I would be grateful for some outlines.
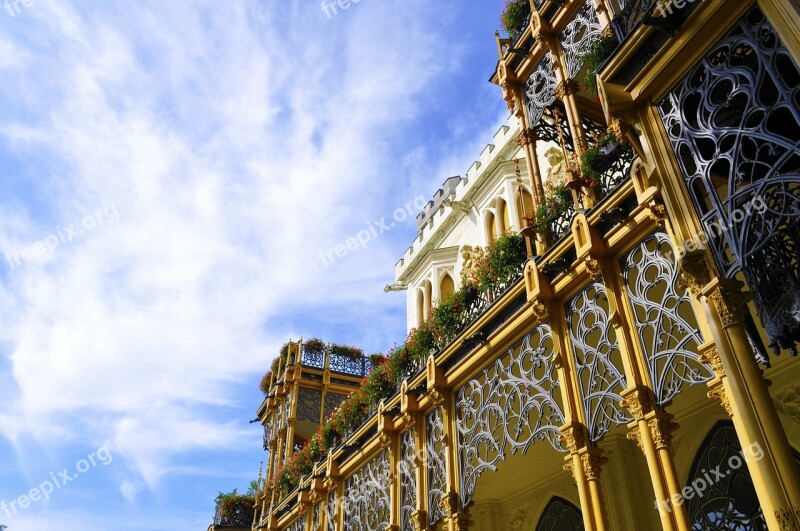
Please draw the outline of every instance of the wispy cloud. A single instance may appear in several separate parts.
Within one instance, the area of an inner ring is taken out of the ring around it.
[[[386,345],[385,325],[402,331],[401,302],[380,292],[414,225],[326,269],[316,252],[358,231],[366,221],[391,214],[396,198],[427,194],[445,175],[422,175],[437,168],[435,162],[412,157],[426,140],[413,133],[434,102],[428,93],[459,67],[463,48],[448,41],[445,33],[455,8],[420,0],[369,3],[329,21],[314,2],[164,2],[66,3],[41,0],[13,18],[1,19],[0,54],[0,174],[7,193],[0,202],[0,251],[37,242],[56,228],[113,203],[120,220],[87,234],[52,255],[13,269],[0,267],[0,347],[7,358],[6,391],[0,403],[0,431],[15,445],[17,456],[67,443],[91,446],[107,442],[121,464],[113,478],[122,499],[135,500],[146,491],[155,491],[166,476],[199,472],[179,464],[181,455],[257,446],[258,434],[230,414],[254,410],[253,395],[242,392],[290,333],[304,333],[308,323],[380,346]],[[197,462],[200,469],[214,468],[202,455]],[[450,48],[449,60],[439,61],[442,50]],[[36,528],[18,522],[14,530]]]

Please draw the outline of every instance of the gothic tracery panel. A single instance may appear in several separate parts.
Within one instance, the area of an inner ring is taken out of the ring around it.
[[[796,355],[796,344],[800,339],[800,142],[800,70],[758,7],[754,7],[727,35],[720,40],[659,105],[662,118],[713,255],[722,272],[730,277],[742,272],[754,296],[756,307],[769,337],[774,353],[786,348]]]
[[[456,398],[456,421],[459,438],[459,461],[461,488],[461,505],[465,508],[471,500],[478,480],[484,472],[497,469],[497,464],[507,458],[506,453],[526,452],[536,440],[546,440],[558,451],[564,451],[559,438],[559,427],[564,424],[564,416],[560,402],[551,330],[548,324],[541,324],[458,391]]]
[[[416,477],[417,467],[416,461],[417,457],[415,438],[415,431],[413,428],[401,435],[400,442],[400,461],[399,472],[400,494],[400,531],[415,531],[412,521],[412,515],[417,509],[416,501],[418,493]]]
[[[667,235],[663,233],[655,233],[630,251],[622,262],[623,275],[634,315],[638,339],[646,355],[646,361],[657,403],[662,406],[673,399],[681,390],[684,384],[694,385],[707,382],[714,377],[712,369],[700,362],[698,346],[703,342],[689,297],[685,289],[678,287],[678,267],[674,249]]]
[[[576,373],[590,440],[594,442],[600,440],[613,425],[625,425],[633,419],[628,412],[619,405],[622,398],[620,393],[627,387],[615,332],[609,319],[610,307],[605,287],[599,283],[592,283],[573,298],[567,309],[567,320],[576,363]]]
[[[569,78],[575,79],[581,71],[585,57],[591,50],[592,46],[600,37],[602,27],[596,13],[592,0],[586,0],[573,19],[561,32],[560,39]]]
[[[322,390],[300,387],[299,389],[298,396],[297,418],[300,422],[304,420],[319,423],[322,404]]]
[[[550,501],[543,512],[536,526],[536,531],[580,531],[585,529],[584,526],[581,512],[575,505],[562,498],[555,496]]]
[[[446,491],[446,476],[445,455],[446,449],[444,444],[445,428],[444,430],[442,406],[429,413],[426,419],[426,436],[427,446],[426,451],[428,482],[428,511],[429,523],[433,526],[445,516],[440,504],[442,496]]]
[[[350,477],[346,482],[344,506],[345,516],[345,528],[349,531],[370,531],[383,529],[390,524],[390,515],[391,507],[390,490],[392,482],[391,467],[389,457],[389,449],[383,451]]]
[[[331,491],[328,495],[326,507],[326,531],[336,531],[337,525],[337,511],[338,505],[337,500],[336,491]]]
[[[556,99],[555,92],[557,84],[553,65],[552,54],[548,51],[537,68],[531,75],[525,85],[526,101],[529,113],[530,127],[534,128],[537,126],[544,115],[545,109],[554,103]]]

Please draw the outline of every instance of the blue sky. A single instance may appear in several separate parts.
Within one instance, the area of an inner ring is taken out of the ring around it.
[[[26,507],[0,513],[9,531],[74,530],[198,530],[209,526],[217,491],[246,487],[263,457],[260,428],[248,424],[261,400],[257,382],[284,341],[302,336],[360,345],[368,352],[385,351],[405,335],[404,294],[381,291],[417,230],[411,218],[326,266],[318,256],[421,196],[430,197],[447,176],[463,174],[508,115],[499,89],[487,82],[497,60],[494,36],[503,0],[468,5],[452,0],[363,0],[328,18],[316,0],[67,2],[27,0],[0,11],[0,299],[0,501],[12,502],[65,469],[76,478]]]

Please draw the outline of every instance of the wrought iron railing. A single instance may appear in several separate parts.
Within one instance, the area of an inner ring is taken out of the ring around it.
[[[608,159],[608,168],[604,171],[600,173],[600,186],[605,196],[609,195],[622,184],[627,181],[630,176],[631,168],[636,155],[634,150],[630,146],[624,145],[619,147],[619,152]]]
[[[511,48],[515,48],[520,42],[520,40],[526,29],[530,24],[531,15],[529,14],[527,15],[523,23],[517,28],[515,32],[509,35],[510,45]]]
[[[570,205],[566,210],[562,212],[559,216],[550,223],[550,229],[552,238],[554,243],[559,241],[570,233],[571,229],[571,221],[575,211],[574,206]]]
[[[620,42],[626,38],[636,27],[650,17],[654,7],[661,2],[658,0],[620,0],[621,8],[612,21],[612,27],[616,37]]]
[[[300,364],[305,367],[319,369],[323,369],[327,368],[331,371],[351,376],[362,377],[368,374],[372,367],[371,361],[365,357],[338,353],[329,347],[322,350],[315,349],[311,350],[304,348],[300,357]]]
[[[224,515],[220,507],[218,506],[215,513],[214,522],[214,526],[248,527],[252,525],[254,518],[254,508],[242,506],[237,507],[233,514],[228,514]]]
[[[468,292],[465,300],[466,310],[461,314],[453,332],[437,343],[437,348],[443,349],[451,343],[468,327],[476,320],[509,290],[513,286],[521,279],[524,270],[525,260],[517,265],[514,271],[505,279],[492,285],[486,290],[481,292],[477,290]]]

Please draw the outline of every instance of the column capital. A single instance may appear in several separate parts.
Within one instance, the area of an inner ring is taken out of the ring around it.
[[[700,354],[698,360],[704,364],[709,365],[712,367],[717,377],[721,378],[725,376],[725,372],[719,352],[716,345],[712,343],[699,346]]]
[[[727,327],[742,322],[746,304],[752,299],[752,294],[741,291],[743,287],[743,282],[733,279],[724,279],[716,278],[703,290],[703,294],[707,296],[714,304],[720,317],[723,326]]]
[[[563,101],[567,96],[577,94],[579,91],[579,87],[576,81],[570,78],[566,78],[555,88],[555,95],[558,99]]]
[[[428,531],[428,519],[427,512],[423,510],[416,510],[411,515],[411,524],[415,531]]]
[[[535,129],[530,128],[526,128],[521,131],[517,137],[517,142],[518,146],[523,148],[528,145],[532,145],[536,143],[538,139],[538,134]]]
[[[581,454],[581,460],[583,467],[583,471],[588,481],[594,481],[598,480],[602,471],[602,467],[608,462],[607,458],[603,456],[600,450],[594,448],[590,449],[587,448],[586,451]]]
[[[581,424],[577,422],[573,422],[560,427],[561,434],[559,438],[562,443],[567,447],[570,453],[574,453],[586,447],[588,438],[586,428]]]
[[[627,440],[635,441],[640,449],[644,452],[645,450],[641,435],[641,431],[638,425],[638,422],[632,423],[630,430],[626,435]]]
[[[679,285],[685,289],[688,289],[694,296],[699,296],[704,288],[711,282],[711,272],[706,261],[704,251],[689,251],[680,260],[680,272]]]
[[[719,400],[721,404],[726,411],[730,417],[733,417],[733,410],[729,399],[725,391],[722,381],[718,381],[710,385],[710,389],[707,394],[708,397],[714,399]]]
[[[645,386],[640,385],[635,387],[624,390],[620,393],[623,398],[620,402],[621,406],[627,409],[631,412],[635,419],[639,420],[643,420],[650,412],[654,410],[654,396],[652,390]]]
[[[673,421],[672,415],[664,414],[658,414],[648,420],[648,424],[653,441],[657,449],[670,448],[674,432],[679,428],[679,425]]]

